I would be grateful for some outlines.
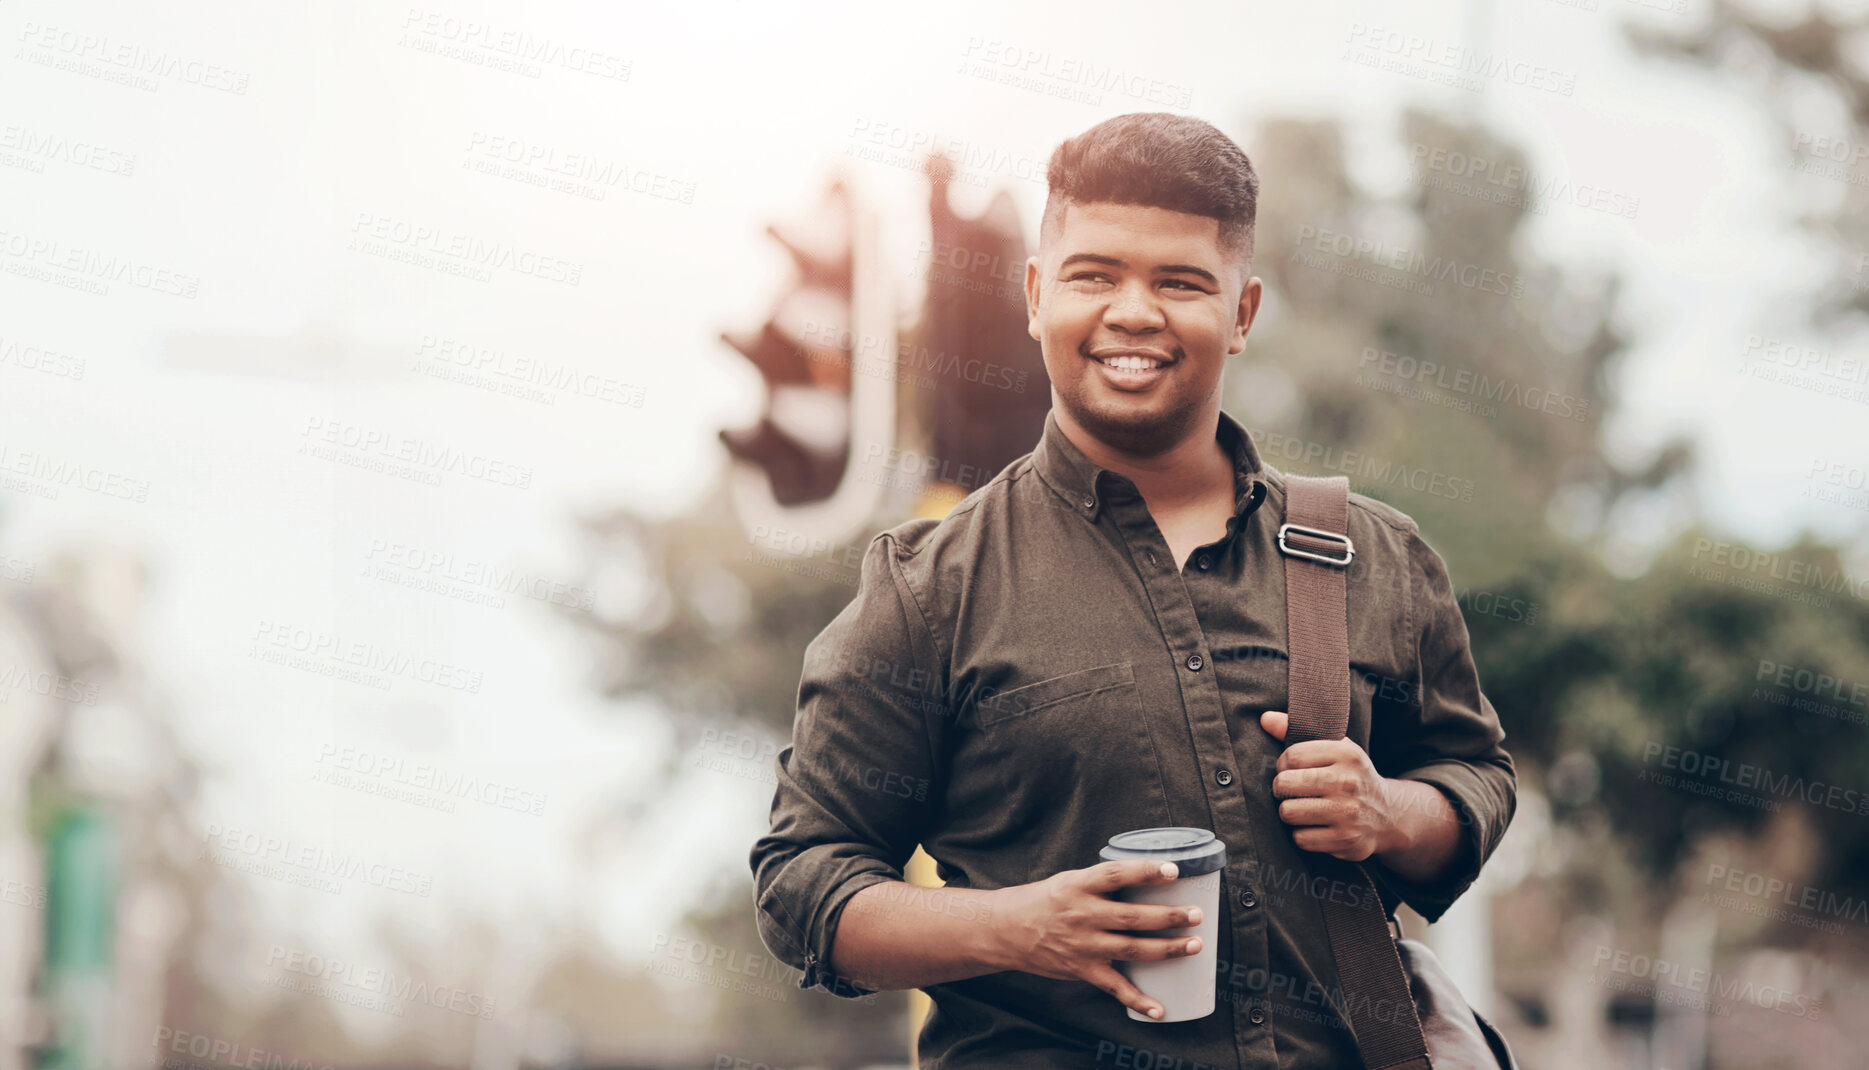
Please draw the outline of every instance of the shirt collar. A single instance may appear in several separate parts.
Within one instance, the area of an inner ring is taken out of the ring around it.
[[[1059,426],[1054,412],[1048,411],[1040,441],[1033,454],[1033,464],[1043,479],[1073,511],[1091,520],[1095,519],[1104,497],[1102,478],[1127,479],[1090,461],[1068,438]],[[1263,501],[1266,494],[1265,470],[1250,433],[1223,409],[1219,415],[1217,437],[1233,456],[1236,499],[1233,522],[1243,520]]]

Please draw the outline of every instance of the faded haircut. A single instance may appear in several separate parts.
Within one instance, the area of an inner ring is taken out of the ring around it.
[[[1041,236],[1053,240],[1062,228],[1065,209],[1068,204],[1108,203],[1156,207],[1218,220],[1220,247],[1248,265],[1252,257],[1258,178],[1247,155],[1232,139],[1208,122],[1191,117],[1159,112],[1126,114],[1106,120],[1059,144],[1050,158],[1047,175],[1049,192],[1041,224]]]

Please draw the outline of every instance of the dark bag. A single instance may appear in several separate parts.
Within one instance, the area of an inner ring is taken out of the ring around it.
[[[1502,1036],[1470,1006],[1427,945],[1403,937],[1366,866],[1315,853],[1306,857],[1313,871],[1371,889],[1374,894],[1324,900],[1323,911],[1347,1006],[1345,1016],[1368,1070],[1518,1070]],[[1344,739],[1348,722],[1350,687],[1346,578],[1355,550],[1347,534],[1348,484],[1346,477],[1305,477],[1286,474],[1286,518],[1278,532],[1278,547],[1285,556],[1289,642],[1288,746],[1307,739]]]

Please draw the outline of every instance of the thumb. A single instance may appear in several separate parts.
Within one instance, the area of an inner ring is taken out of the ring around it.
[[[1261,716],[1261,724],[1263,729],[1281,742],[1285,740],[1288,728],[1289,718],[1287,712],[1277,711],[1266,711]]]

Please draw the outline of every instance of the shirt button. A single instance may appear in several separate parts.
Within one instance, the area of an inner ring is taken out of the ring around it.
[[[1147,560],[1151,566],[1155,566],[1157,563],[1157,559],[1152,550],[1148,550],[1146,553]]]
[[[1249,1015],[1250,1020],[1254,1025],[1263,1024],[1264,1020],[1264,1014],[1261,1008],[1255,1005]]]
[[[1252,908],[1256,906],[1257,901],[1256,897],[1252,891],[1248,890],[1240,893],[1239,900],[1243,908]]]
[[[1222,768],[1215,771],[1214,777],[1217,783],[1223,787],[1230,785],[1234,777],[1229,769]]]
[[[1189,670],[1198,672],[1204,667],[1204,659],[1198,654],[1192,654],[1187,657],[1185,664]]]
[[[1086,497],[1083,501],[1083,507],[1087,509],[1093,508],[1095,504],[1094,498]]]
[[[1200,570],[1209,570],[1211,563],[1210,558],[1206,555],[1201,555],[1197,560],[1197,565]]]

